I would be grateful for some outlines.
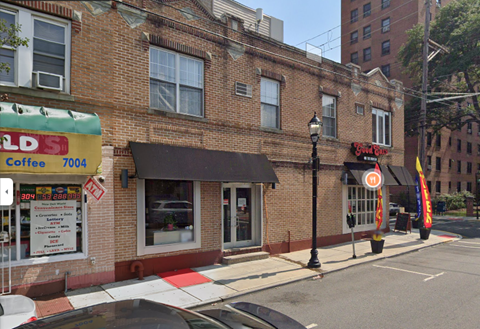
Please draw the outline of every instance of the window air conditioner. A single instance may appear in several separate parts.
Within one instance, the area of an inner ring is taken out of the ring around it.
[[[432,166],[431,165],[427,165],[427,169],[430,170],[432,169]]]
[[[38,71],[32,73],[36,74],[35,75],[35,87],[37,88],[41,88],[51,90],[63,90],[63,76],[46,72]]]
[[[467,129],[467,133],[471,134],[472,133],[472,129]]]
[[[235,82],[235,94],[238,95],[252,98],[252,86],[250,85],[238,82]]]

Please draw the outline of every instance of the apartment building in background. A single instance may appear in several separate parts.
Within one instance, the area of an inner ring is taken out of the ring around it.
[[[408,1],[390,0],[342,0],[341,14],[342,30],[342,41],[341,60],[343,64],[352,63],[360,65],[362,72],[367,72],[379,66],[386,79],[394,79],[402,81],[405,88],[412,88],[412,82],[406,74],[402,73],[401,65],[396,57],[401,47],[407,40],[407,31],[417,24],[425,24],[425,1],[421,0]],[[464,190],[475,192],[475,174],[480,168],[480,125],[470,123],[455,131],[444,129],[438,134],[434,134],[430,131],[426,135],[426,167],[424,171],[433,198],[441,194]],[[405,166],[414,178],[416,174],[415,159],[418,154],[419,140],[418,136],[409,136],[405,135]],[[392,199],[404,206],[411,205],[413,210],[415,192],[412,187],[408,190],[404,187],[391,189]],[[432,21],[442,8],[453,0],[432,1],[430,12]],[[408,99],[410,91],[406,89],[405,99]],[[411,200],[408,202],[405,197],[409,194]],[[406,117],[405,120],[413,120]]]

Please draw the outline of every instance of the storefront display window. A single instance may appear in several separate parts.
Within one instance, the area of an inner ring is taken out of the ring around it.
[[[377,192],[368,190],[361,186],[348,186],[348,194],[347,199],[350,206],[352,212],[355,216],[357,223],[357,227],[364,227],[375,223],[375,215],[377,204]],[[362,230],[363,228],[359,229]]]
[[[71,253],[82,252],[82,230],[83,226],[82,189],[81,185],[67,184],[58,185],[48,184],[36,185],[20,184],[15,197],[17,204],[10,207],[9,214],[3,211],[3,231],[10,232],[11,260],[13,261],[46,256],[50,256]],[[17,254],[17,244],[20,244],[20,253]]]
[[[161,245],[194,242],[195,230],[193,199],[193,182],[160,180],[146,180],[145,181],[145,246]]]

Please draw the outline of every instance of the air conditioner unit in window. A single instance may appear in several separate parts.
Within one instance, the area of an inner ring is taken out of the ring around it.
[[[432,169],[432,166],[431,165],[427,165],[427,169],[430,170]]]
[[[472,133],[472,129],[467,129],[467,133],[470,134]]]
[[[38,71],[34,72],[33,72],[35,76],[35,80],[34,78],[36,88],[41,88],[51,90],[63,90],[63,76],[46,72]]]
[[[235,94],[238,95],[248,97],[252,97],[252,86],[250,85],[238,82],[235,82]]]

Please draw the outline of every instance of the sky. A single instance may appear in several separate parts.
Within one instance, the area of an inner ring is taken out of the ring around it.
[[[305,41],[309,39],[308,43],[315,46],[321,46],[323,56],[336,62],[340,62],[340,38],[341,34],[340,21],[340,14],[341,0],[298,0],[294,1],[290,0],[235,0],[253,9],[259,8],[263,8],[263,13],[284,21],[284,43],[306,50]]]

